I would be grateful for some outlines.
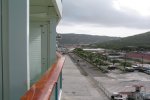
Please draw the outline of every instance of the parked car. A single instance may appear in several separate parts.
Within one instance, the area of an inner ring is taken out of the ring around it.
[[[113,93],[111,96],[111,100],[126,100],[121,94],[117,93]]]
[[[146,70],[146,71],[143,72],[147,74],[150,75],[150,70]]]
[[[139,70],[139,66],[133,65],[132,66],[135,70]]]
[[[144,100],[150,100],[150,94],[145,94],[144,96]]]
[[[143,100],[150,100],[150,93],[141,93]]]
[[[109,70],[113,70],[117,68],[116,67],[115,65],[109,65],[107,69]]]
[[[145,72],[147,69],[143,67],[139,67],[138,70],[140,72]]]
[[[134,72],[135,69],[131,67],[125,67],[125,71],[130,72]]]

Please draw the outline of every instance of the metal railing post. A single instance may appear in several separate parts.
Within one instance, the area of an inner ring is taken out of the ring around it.
[[[61,70],[60,77],[60,89],[62,89],[62,72]]]
[[[55,100],[58,100],[58,85],[56,81],[55,90]]]

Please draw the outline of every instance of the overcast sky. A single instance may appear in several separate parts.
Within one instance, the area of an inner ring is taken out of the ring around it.
[[[60,33],[74,33],[83,34],[98,35],[115,36],[124,37],[133,35],[145,32],[150,31],[150,0],[63,0],[63,15],[62,19],[57,28],[57,32]]]

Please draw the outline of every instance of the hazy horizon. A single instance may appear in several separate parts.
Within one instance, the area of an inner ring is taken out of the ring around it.
[[[57,28],[57,32],[60,33],[79,33],[93,35],[110,36],[125,37],[143,33],[150,31],[150,11],[149,13],[150,7],[150,0],[101,0],[63,0],[63,14],[62,19],[59,24]]]
[[[93,35],[98,36],[102,36],[115,37],[120,37],[118,36],[114,36],[106,35],[94,34],[88,34],[84,33],[86,34],[82,33],[58,33],[61,34],[74,34],[87,35],[91,35],[95,36]],[[121,38],[133,36],[146,33],[146,32],[150,32],[150,31],[147,31],[143,33],[140,33],[128,36],[123,36],[125,37],[122,36]]]

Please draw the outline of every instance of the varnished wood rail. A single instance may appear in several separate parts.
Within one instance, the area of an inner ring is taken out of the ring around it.
[[[55,87],[56,87],[56,84],[62,71],[63,66],[65,59],[66,58],[60,55],[62,54],[56,53],[57,55],[57,59],[56,63],[52,65],[48,71],[38,80],[40,81],[38,81],[24,94],[21,98],[21,100],[50,100],[51,97]]]

